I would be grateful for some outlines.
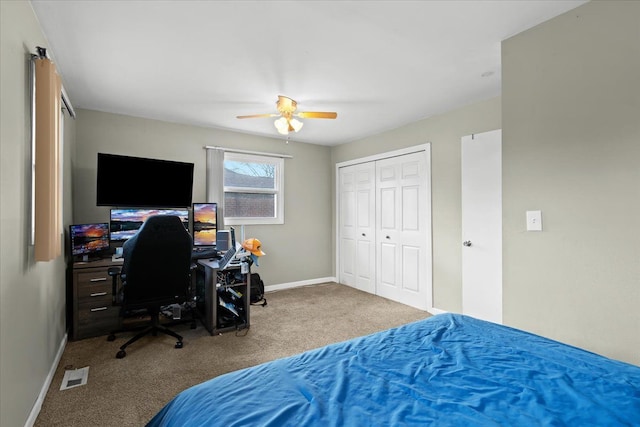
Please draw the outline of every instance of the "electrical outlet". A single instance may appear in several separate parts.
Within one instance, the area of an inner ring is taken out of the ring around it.
[[[535,211],[526,211],[526,217],[527,231],[542,231],[542,219],[541,210]]]

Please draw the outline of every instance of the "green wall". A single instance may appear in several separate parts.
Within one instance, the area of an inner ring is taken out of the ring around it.
[[[107,221],[109,217],[109,207],[96,207],[96,165],[98,152],[191,162],[195,163],[193,201],[206,201],[206,151],[203,146],[215,146],[291,155],[293,158],[285,160],[284,184],[285,194],[285,223],[281,225],[244,226],[245,237],[257,237],[262,243],[266,256],[262,257],[254,271],[260,274],[266,285],[282,284],[300,282],[333,276],[331,260],[331,238],[329,234],[332,222],[330,178],[330,149],[324,146],[292,142],[286,143],[283,139],[261,137],[208,128],[184,125],[89,110],[78,110],[76,163],[74,170],[74,217],[77,222]],[[241,227],[235,225],[237,241],[240,240]]]
[[[346,161],[430,142],[431,150],[433,265],[433,295],[434,307],[446,311],[460,312],[462,299],[461,288],[462,279],[461,264],[462,233],[461,222],[461,137],[501,128],[501,111],[500,98],[494,98],[439,115],[387,132],[348,144],[332,148],[332,167],[334,171],[332,184],[335,189],[335,164]],[[335,249],[335,237],[333,243]]]
[[[41,404],[38,398],[66,338],[65,309],[65,261],[63,256],[49,262],[34,262],[33,247],[29,246],[30,213],[31,139],[29,67],[29,55],[36,52],[36,46],[46,47],[47,43],[29,3],[24,1],[0,1],[0,91],[1,95],[0,108],[0,379],[0,426],[24,426],[35,405]],[[72,174],[73,151],[75,135],[75,121],[67,118],[64,131],[63,216],[64,228],[71,222]]]
[[[294,155],[286,161],[285,186],[287,194],[284,226],[246,226],[245,235],[262,239],[267,255],[257,270],[269,285],[335,276],[335,163],[430,142],[432,149],[433,262],[434,305],[440,310],[461,311],[460,138],[465,135],[503,128],[504,323],[640,365],[640,309],[640,226],[640,87],[637,77],[640,73],[640,2],[591,2],[503,42],[503,95],[351,143],[331,148],[234,133],[85,110],[78,111],[78,121],[65,121],[64,223],[106,220],[109,211],[95,206],[95,158],[98,151],[195,162],[194,199],[205,200],[205,144]],[[29,3],[25,1],[0,1],[1,34],[0,219],[0,425],[15,426],[25,425],[65,338],[64,257],[47,263],[35,263],[28,238],[30,149],[27,57],[38,46],[48,46]],[[528,233],[524,230],[526,209],[543,211],[544,232]]]
[[[345,161],[428,142],[432,143],[433,276],[434,307],[448,311],[461,312],[461,261],[460,138],[465,135],[503,128],[503,314],[505,323],[627,362],[640,364],[640,309],[640,226],[640,83],[640,2],[591,2],[511,38],[502,43],[502,96],[332,149],[332,165]],[[525,211],[542,209],[544,230],[540,233],[525,232]]]
[[[640,158],[640,2],[591,2],[503,42],[503,183],[504,317],[505,323],[588,349],[615,358],[640,364]],[[544,232],[525,232],[525,210],[542,210]]]

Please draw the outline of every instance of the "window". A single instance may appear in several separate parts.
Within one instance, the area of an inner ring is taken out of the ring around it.
[[[284,159],[267,156],[229,152],[224,152],[224,161],[223,183],[224,187],[224,223],[230,225],[246,224],[284,224],[284,202],[283,179]]]

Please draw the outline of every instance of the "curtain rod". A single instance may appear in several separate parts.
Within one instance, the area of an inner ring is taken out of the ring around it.
[[[284,158],[288,158],[290,159],[294,157],[292,155],[273,153],[262,152],[237,149],[221,147],[217,146],[205,146],[204,149],[211,150],[219,150],[227,152],[258,155],[271,157]]]
[[[75,119],[76,118],[76,114],[63,85],[61,83],[61,98],[63,102],[71,117]],[[43,59],[50,59],[47,55],[47,49],[36,45],[37,54],[32,54],[30,59],[35,60],[36,58]]]

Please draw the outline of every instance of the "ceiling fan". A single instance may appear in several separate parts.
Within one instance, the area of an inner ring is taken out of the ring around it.
[[[279,95],[276,103],[276,107],[279,113],[256,114],[252,115],[237,116],[238,119],[272,117],[281,117],[273,123],[280,134],[286,135],[292,131],[298,132],[304,124],[295,118],[311,118],[334,119],[338,116],[336,112],[295,112],[297,108],[297,102],[289,97]]]

